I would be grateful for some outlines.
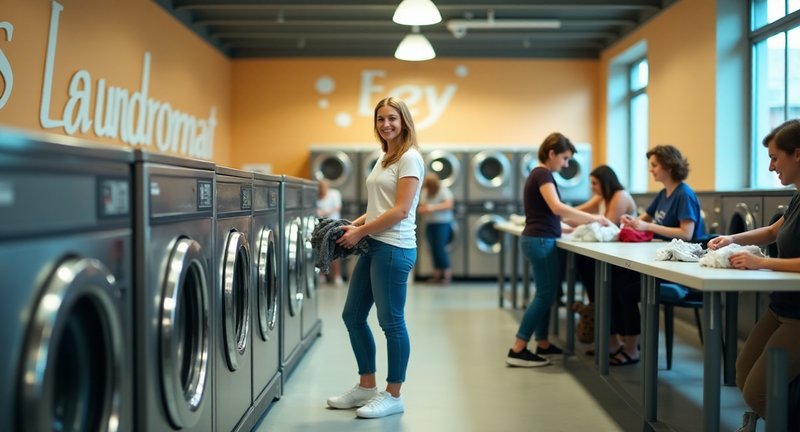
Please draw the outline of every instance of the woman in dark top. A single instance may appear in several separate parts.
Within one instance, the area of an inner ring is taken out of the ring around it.
[[[745,413],[741,431],[755,431],[757,417],[765,417],[767,354],[769,348],[778,347],[785,349],[789,356],[788,375],[790,382],[800,375],[800,315],[800,292],[772,292],[770,296],[769,310],[759,320],[748,337],[742,350],[737,359],[736,370],[736,384],[740,388],[747,403],[755,412]],[[744,245],[753,244],[766,245],[776,241],[778,249],[777,258],[760,257],[746,252],[731,254],[730,261],[732,266],[739,269],[767,269],[781,271],[800,272],[800,196],[796,191],[784,215],[772,225],[729,236],[721,236],[709,241],[708,248],[714,250],[733,243]],[[800,120],[790,120],[779,126],[764,138],[762,143],[768,150],[770,161],[769,170],[776,172],[783,186],[793,184],[800,189]],[[790,407],[790,413],[795,409]]]
[[[581,224],[596,222],[607,225],[608,221],[604,216],[591,214],[576,209],[561,202],[559,192],[552,174],[567,166],[570,159],[576,152],[574,145],[561,133],[553,133],[548,136],[539,148],[538,155],[540,164],[529,173],[525,186],[523,199],[526,217],[526,223],[520,241],[520,249],[533,266],[536,289],[534,297],[527,309],[519,327],[513,347],[508,352],[506,363],[511,366],[530,367],[549,365],[549,360],[541,355],[559,354],[563,351],[548,341],[548,323],[549,311],[561,282],[561,276],[557,270],[561,267],[555,240],[561,236],[561,218],[568,218],[572,223]],[[536,353],[531,352],[527,347],[530,340],[534,333],[537,342]]]

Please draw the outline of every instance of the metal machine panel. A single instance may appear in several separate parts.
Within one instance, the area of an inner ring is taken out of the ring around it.
[[[79,141],[41,135],[26,134],[0,129],[0,232],[0,270],[4,278],[3,300],[0,309],[2,318],[0,369],[0,430],[52,430],[56,425],[89,426],[104,430],[134,431],[134,391],[131,371],[134,367],[133,318],[132,217],[131,152],[79,145]]]
[[[310,178],[320,181],[327,181],[331,187],[339,190],[342,196],[343,203],[357,203],[360,199],[360,191],[362,180],[359,174],[360,158],[360,152],[355,148],[329,145],[323,146],[311,146]]]
[[[471,203],[479,203],[489,200],[496,202],[508,202],[517,200],[516,189],[518,169],[514,168],[518,165],[515,153],[510,150],[498,148],[492,148],[471,153],[469,157],[469,172],[467,178],[467,201]]]
[[[303,204],[302,209],[303,219],[303,247],[304,255],[303,260],[304,288],[304,304],[302,310],[302,336],[305,350],[314,342],[321,332],[321,322],[319,318],[319,298],[317,290],[318,275],[319,271],[315,266],[314,251],[311,241],[312,233],[317,224],[316,211],[316,202],[318,183],[314,181],[304,181],[303,186]]]
[[[511,212],[505,209],[498,208],[491,212],[471,212],[467,214],[467,226],[466,265],[468,278],[489,278],[497,276],[504,236],[494,228],[494,224],[507,220]],[[506,273],[510,268],[510,263],[507,263]]]
[[[426,173],[434,173],[438,175],[443,186],[448,187],[452,192],[456,203],[462,202],[466,202],[466,186],[467,182],[466,178],[467,156],[465,152],[451,148],[443,148],[428,149],[422,154],[426,165]]]
[[[283,176],[281,184],[281,244],[282,250],[281,275],[282,279],[281,308],[281,372],[284,385],[297,365],[302,354],[301,344],[302,338],[302,310],[305,296],[304,247],[303,220],[304,216],[303,203],[303,179],[287,176]]]
[[[282,394],[282,384],[280,372],[280,337],[281,315],[280,311],[281,279],[280,271],[283,253],[280,243],[281,230],[279,200],[281,177],[255,173],[253,183],[253,266],[254,283],[252,317],[252,367],[253,421],[248,423],[255,424],[269,407]]]
[[[252,266],[253,258],[252,245],[253,173],[222,167],[217,167],[215,179],[216,214],[215,235],[215,292],[211,303],[217,320],[214,329],[215,338],[218,342],[216,346],[215,391],[215,418],[216,430],[242,430],[253,400],[252,389],[252,308],[254,297]]]
[[[452,278],[461,278],[466,277],[466,264],[465,260],[466,240],[465,242],[467,227],[466,214],[464,205],[456,205],[454,212],[455,221],[453,225],[453,235],[448,245],[448,251],[451,262]],[[417,239],[417,263],[415,267],[415,276],[421,279],[433,276],[433,260],[429,244],[426,237],[426,224],[424,219],[418,224],[417,231],[418,234]]]
[[[153,430],[214,431],[213,411],[215,354],[214,328],[217,320],[213,311],[214,273],[214,164],[141,152],[137,152],[134,165],[135,199],[135,274],[140,275],[136,282],[136,430]]]
[[[707,235],[712,234],[722,234],[724,230],[724,225],[722,215],[722,198],[719,193],[709,192],[699,192],[697,194],[701,208],[701,215],[704,220]]]

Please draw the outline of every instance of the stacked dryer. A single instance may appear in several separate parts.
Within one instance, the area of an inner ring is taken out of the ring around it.
[[[258,421],[273,401],[281,396],[282,386],[280,371],[280,332],[281,318],[280,307],[281,281],[280,264],[284,258],[280,240],[281,233],[279,199],[281,177],[256,173],[253,182],[253,241],[253,277],[254,275],[252,310],[252,371],[253,423]]]
[[[504,236],[494,228],[494,224],[505,220],[517,209],[517,168],[518,163],[514,149],[492,148],[482,150],[475,150],[469,153],[466,194],[467,208],[467,277],[474,278],[496,277]]]
[[[0,345],[4,351],[0,361],[0,430],[38,431],[60,429],[134,431],[133,354],[132,217],[130,151],[78,147],[75,141],[0,130],[0,272],[3,276],[3,297],[0,309]]]
[[[577,152],[570,161],[568,167],[553,175],[558,187],[562,202],[570,204],[579,204],[591,198],[591,192],[589,175],[592,170],[592,148],[590,144],[582,143],[575,145]],[[539,164],[538,153],[539,147],[535,146],[527,150],[519,151],[518,156],[519,170],[518,195],[521,199],[525,183],[530,172]]]
[[[296,177],[283,176],[280,189],[281,215],[281,237],[280,242],[282,250],[281,271],[282,282],[281,303],[281,374],[284,385],[297,365],[302,355],[302,310],[304,305],[305,275],[304,269],[305,255],[304,221],[305,213],[303,205],[304,180]]]
[[[458,278],[467,277],[466,264],[466,235],[467,231],[466,208],[466,179],[467,155],[463,150],[450,147],[440,147],[438,148],[426,148],[423,152],[423,156],[426,166],[426,174],[433,173],[437,175],[441,181],[442,186],[449,188],[453,194],[455,203],[454,214],[455,218],[454,231],[448,247],[451,263],[452,276]],[[424,218],[417,218],[417,234],[418,254],[415,269],[416,276],[422,278],[431,276],[433,272],[433,261],[430,249],[425,234],[426,227]]]
[[[211,303],[217,320],[213,331],[217,342],[215,358],[215,422],[217,431],[231,431],[243,429],[245,419],[252,405],[252,367],[251,340],[253,291],[252,264],[252,173],[217,166],[215,183],[216,188],[215,260],[216,266],[214,295]]]
[[[305,180],[302,185],[303,193],[302,216],[303,248],[303,267],[302,271],[304,279],[304,302],[301,315],[301,322],[303,351],[307,350],[321,333],[321,322],[319,318],[319,297],[317,292],[318,270],[315,266],[314,251],[311,241],[312,233],[317,224],[316,209],[316,199],[318,195],[318,182]]]
[[[353,146],[344,146],[314,145],[311,150],[310,178],[319,181],[327,181],[330,186],[340,191],[342,198],[342,218],[352,220],[362,214],[359,209],[361,190],[363,180],[360,175],[360,159],[361,147]]]
[[[722,234],[723,231],[722,198],[719,193],[711,192],[698,192],[697,196],[699,200],[701,208],[701,215],[704,220],[707,235],[713,235]]]
[[[136,429],[142,431],[214,431],[213,411],[214,327],[216,323],[213,306],[214,270],[214,164],[142,152],[137,152],[134,167],[135,187],[135,201],[136,349]]]

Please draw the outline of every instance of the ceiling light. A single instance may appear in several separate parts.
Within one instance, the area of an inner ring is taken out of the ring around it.
[[[423,35],[419,33],[419,27],[413,25],[412,32],[406,35],[397,47],[395,54],[396,59],[408,61],[423,61],[435,58],[435,53],[433,48],[428,40]]]
[[[405,25],[429,25],[439,23],[442,19],[440,14],[434,3],[430,0],[403,0],[397,8],[393,16],[393,22]]]

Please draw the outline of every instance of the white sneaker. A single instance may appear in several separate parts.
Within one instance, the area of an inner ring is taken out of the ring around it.
[[[377,387],[371,388],[364,388],[357,384],[351,389],[341,395],[329,397],[326,402],[330,407],[338,409],[349,409],[363,406],[372,398],[379,394]]]
[[[755,412],[750,411],[746,411],[743,416],[742,426],[736,432],[756,432],[757,421],[759,417]]]
[[[363,418],[380,418],[395,414],[402,413],[404,410],[404,406],[401,397],[395,397],[386,391],[382,391],[369,400],[364,406],[356,410],[356,416]]]

